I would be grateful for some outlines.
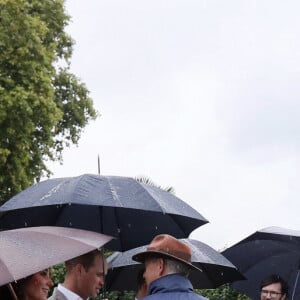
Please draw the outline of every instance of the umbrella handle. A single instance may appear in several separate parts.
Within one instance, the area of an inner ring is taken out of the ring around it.
[[[299,277],[299,275],[300,269],[299,271],[298,269],[296,278],[295,282],[292,296],[292,300],[294,299],[295,294],[298,281]]]
[[[105,273],[105,259],[106,259],[104,255],[104,249],[102,246],[101,251],[102,259],[103,273],[104,285],[103,283],[102,293],[101,300],[109,300],[107,299],[106,298],[106,294],[105,296],[106,290],[106,280],[105,276],[106,278]]]
[[[10,282],[8,285],[7,285],[12,296],[14,300],[18,300],[18,298]]]

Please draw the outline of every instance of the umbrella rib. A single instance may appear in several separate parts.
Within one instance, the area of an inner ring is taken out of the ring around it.
[[[144,184],[140,183],[137,182],[150,197],[154,200],[161,210],[160,212],[164,214],[168,213],[167,212],[156,199],[157,198],[152,197],[154,196],[152,195],[151,194],[145,187]]]
[[[111,194],[114,200],[122,207],[124,207],[124,206],[120,200],[120,199],[117,193],[114,191],[113,186],[109,178],[110,177],[106,177],[108,184],[109,185]]]

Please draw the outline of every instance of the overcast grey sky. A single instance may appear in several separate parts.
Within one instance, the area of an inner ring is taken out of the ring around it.
[[[66,7],[73,20],[67,29],[76,42],[72,63],[72,70],[87,86],[101,117],[87,127],[77,147],[72,147],[64,152],[64,165],[50,164],[55,177],[74,176],[86,173],[97,173],[97,154],[101,159],[101,174],[133,177],[143,175],[150,177],[157,184],[174,187],[177,195],[204,215],[211,222],[193,232],[191,236],[218,249],[231,245],[253,232],[266,226],[278,226],[299,230],[300,187],[299,182],[300,116],[300,32],[300,1],[258,0],[239,1],[189,0],[128,0],[66,0]]]

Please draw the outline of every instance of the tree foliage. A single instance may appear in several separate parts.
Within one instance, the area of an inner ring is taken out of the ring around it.
[[[226,284],[218,288],[214,289],[196,290],[199,293],[203,296],[206,297],[211,300],[251,300],[248,297],[238,292],[234,289],[228,284]]]
[[[175,189],[172,187],[171,186],[163,187],[153,182],[149,177],[145,176],[139,176],[135,178],[136,181],[140,183],[146,184],[157,187],[170,193],[175,194]]]
[[[43,176],[50,175],[50,171],[45,164],[47,160],[62,161],[62,150],[71,144],[77,144],[83,129],[91,119],[95,119],[97,115],[86,87],[75,75],[70,72],[70,60],[72,53],[73,40],[64,30],[71,18],[65,13],[64,0],[0,0],[0,134],[0,203],[37,181]]]

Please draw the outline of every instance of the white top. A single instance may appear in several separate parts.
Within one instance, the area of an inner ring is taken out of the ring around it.
[[[63,293],[65,297],[69,300],[83,300],[80,296],[73,292],[68,289],[61,284],[58,284],[58,285],[57,289],[62,293]]]

